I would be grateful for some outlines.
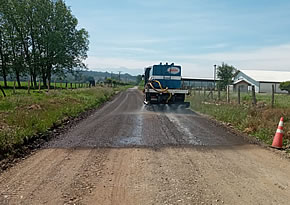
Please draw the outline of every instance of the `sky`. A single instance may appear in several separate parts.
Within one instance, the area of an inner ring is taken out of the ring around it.
[[[90,70],[117,71],[127,72],[131,74],[142,74],[145,67],[162,62],[174,63],[182,66],[182,76],[193,77],[213,78],[213,65],[219,65],[223,62],[242,70],[273,70],[290,71],[290,0],[245,0],[241,1],[233,0],[88,0],[84,1],[76,0],[67,0],[65,1],[79,21],[79,28],[84,28],[89,32],[90,47],[87,60],[85,62]]]

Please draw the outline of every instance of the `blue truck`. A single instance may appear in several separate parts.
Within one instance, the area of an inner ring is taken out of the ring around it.
[[[167,63],[165,64],[160,63],[159,65],[155,65],[145,68],[144,78],[145,84],[144,91],[145,95],[145,99],[144,103],[148,105],[149,104],[184,104],[188,106],[190,104],[183,102],[185,101],[185,97],[189,92],[188,90],[182,89],[181,72],[181,66]]]

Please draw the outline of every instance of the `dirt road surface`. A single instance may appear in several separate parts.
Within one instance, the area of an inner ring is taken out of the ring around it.
[[[84,120],[79,123],[67,133],[58,137],[24,160],[4,172],[0,176],[0,204],[112,204],[116,205],[161,204],[290,204],[290,162],[273,151],[250,144],[242,138],[231,133],[224,128],[201,116],[187,109],[181,109],[171,110],[168,106],[158,107],[144,107],[141,93],[136,89],[131,89],[120,94],[113,100]]]

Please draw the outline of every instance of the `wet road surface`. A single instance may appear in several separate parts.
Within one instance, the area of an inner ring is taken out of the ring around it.
[[[241,137],[231,133],[225,128],[199,115],[188,109],[172,109],[168,106],[144,106],[141,92],[136,89],[131,89],[121,93],[113,100],[87,118],[79,123],[65,134],[57,137],[27,159],[17,164],[0,175],[0,204],[289,204],[290,196],[289,184],[290,162],[278,154],[255,145],[251,145]]]

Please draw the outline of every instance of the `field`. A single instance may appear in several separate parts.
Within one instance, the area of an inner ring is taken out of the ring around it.
[[[72,89],[80,88],[84,88],[89,86],[88,84],[72,83],[73,84],[67,83],[67,87],[66,88],[66,83],[55,82],[57,83],[52,82],[50,86],[51,86],[50,88],[51,90],[56,89],[67,89],[65,88],[71,89],[72,86]],[[23,93],[28,93],[28,82],[21,82],[21,89],[18,89],[17,84],[16,82],[16,91],[15,89],[16,94]],[[6,95],[9,96],[13,95],[13,91],[14,83],[13,81],[9,81],[7,82],[8,88],[4,89]],[[41,81],[41,90],[43,91],[47,91],[47,88],[43,86],[43,84]],[[39,89],[39,84],[38,84],[36,89],[30,87],[31,90],[38,91]],[[4,86],[4,82],[0,80],[0,84],[3,88]],[[0,96],[3,96],[2,92],[1,91]]]
[[[15,146],[23,144],[24,142],[37,134],[44,133],[49,128],[55,125],[61,124],[66,118],[76,116],[80,113],[90,108],[97,107],[108,99],[118,91],[122,89],[126,89],[126,87],[109,88],[105,87],[95,87],[91,88],[87,88],[68,90],[65,89],[47,92],[45,91],[37,92],[39,91],[32,90],[30,94],[27,94],[27,90],[18,90],[13,95],[11,89],[4,90],[8,93],[7,97],[0,97],[0,156]]]
[[[209,92],[204,93],[203,91],[192,91],[192,95],[187,100],[191,102],[192,108],[197,111],[211,116],[220,121],[224,122],[230,126],[232,126],[239,130],[260,140],[267,144],[271,144],[279,121],[282,116],[284,117],[284,145],[289,147],[290,141],[290,95],[284,94],[275,94],[275,99],[274,108],[271,107],[271,94],[256,94],[257,102],[256,106],[252,105],[252,98],[251,94],[245,93],[241,94],[241,102],[239,105],[238,102],[237,93],[231,93],[230,98],[230,103],[226,103],[226,93],[222,92],[220,101],[217,100],[217,93],[214,93],[212,97]]]

